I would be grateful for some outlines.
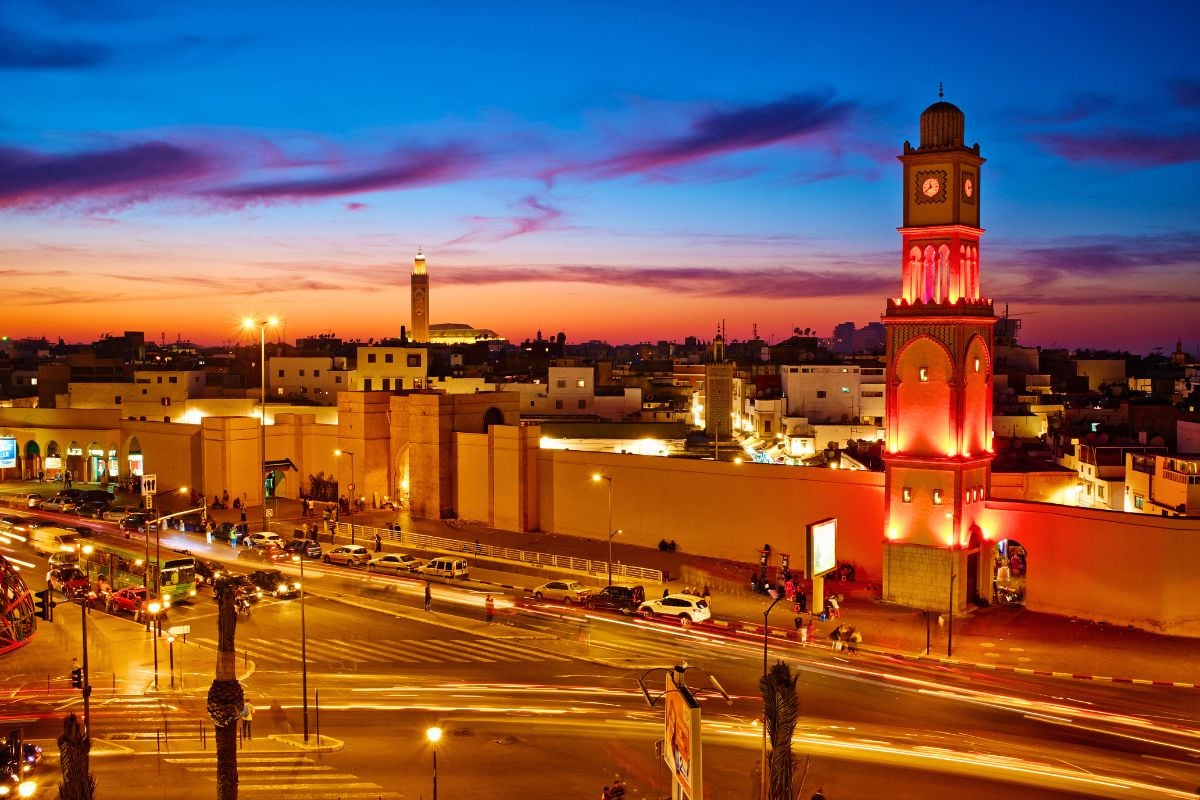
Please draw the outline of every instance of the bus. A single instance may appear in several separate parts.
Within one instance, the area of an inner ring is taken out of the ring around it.
[[[126,546],[91,540],[84,546],[91,545],[91,553],[80,552],[81,566],[93,584],[104,576],[114,590],[130,586],[146,585],[151,596],[160,596],[165,603],[169,604],[192,599],[196,596],[195,562],[192,556],[173,553],[164,556],[159,564],[151,554],[148,572],[144,552]]]

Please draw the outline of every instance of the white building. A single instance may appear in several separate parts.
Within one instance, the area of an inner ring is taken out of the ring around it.
[[[354,384],[354,371],[346,369],[346,358],[326,356],[285,356],[268,359],[268,392],[274,398],[312,401],[320,405],[337,406],[337,392],[349,390]]]
[[[428,369],[427,353],[426,348],[389,346],[359,346],[357,350],[356,379],[349,388],[353,390],[372,391],[426,388]]]
[[[867,367],[856,365],[806,365],[802,366],[782,366],[780,372],[781,383],[786,402],[786,417],[806,417],[810,422],[858,423],[882,427],[884,421],[886,384],[884,367]]]

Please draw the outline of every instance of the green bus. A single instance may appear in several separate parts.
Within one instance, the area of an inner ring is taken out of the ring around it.
[[[93,540],[81,542],[80,563],[93,586],[103,576],[114,590],[130,586],[147,585],[150,596],[158,596],[168,605],[194,598],[197,593],[195,575],[195,562],[192,556],[170,553],[157,562],[151,554],[148,572],[144,552],[125,546]]]

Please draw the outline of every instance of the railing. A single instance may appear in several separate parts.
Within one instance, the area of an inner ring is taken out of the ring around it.
[[[385,541],[426,551],[450,554],[465,554],[493,561],[566,571],[592,576],[608,575],[609,565],[606,561],[489,545],[478,542],[354,524],[355,540],[369,545],[377,534]],[[651,583],[662,583],[662,574],[660,570],[613,562],[612,575]],[[350,536],[350,523],[340,522],[336,526],[336,535],[347,540]]]

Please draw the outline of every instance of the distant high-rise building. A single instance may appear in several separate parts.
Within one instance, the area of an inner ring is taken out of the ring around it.
[[[419,249],[415,257],[410,286],[411,298],[411,323],[412,327],[411,340],[418,343],[429,342],[429,282],[425,257]]]

